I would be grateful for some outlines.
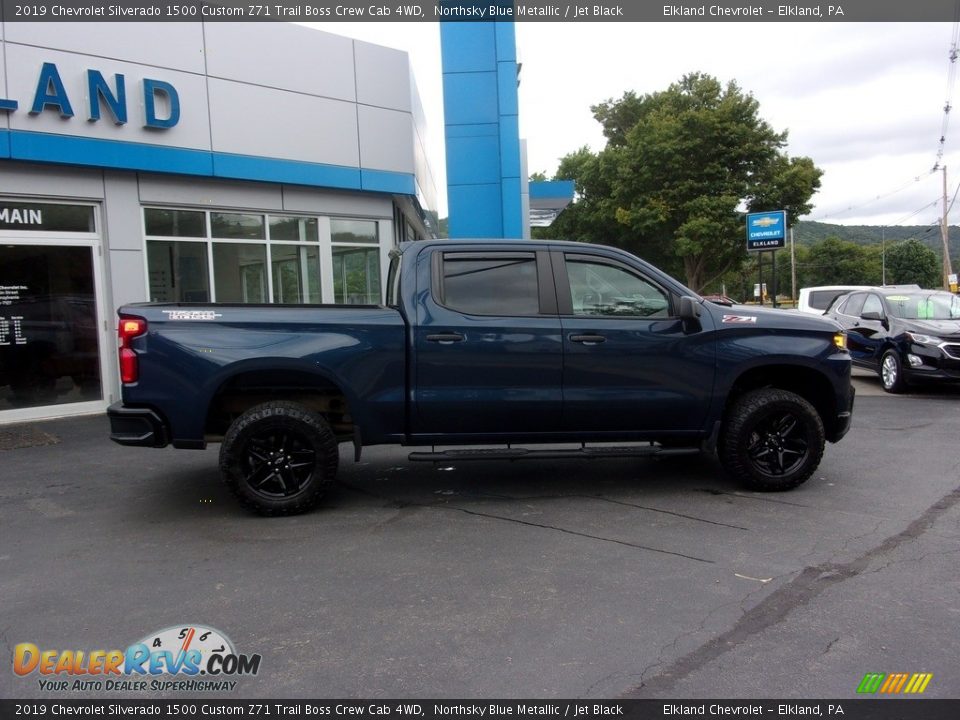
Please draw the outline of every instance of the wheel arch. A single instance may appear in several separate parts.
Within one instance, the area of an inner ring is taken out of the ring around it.
[[[731,406],[743,395],[753,390],[769,387],[790,391],[810,402],[816,410],[829,436],[837,420],[837,402],[833,384],[823,372],[809,366],[788,364],[772,364],[753,367],[745,371],[735,379],[728,394],[723,413],[725,422]]]
[[[204,429],[206,439],[215,441],[223,437],[234,420],[252,407],[271,401],[289,401],[298,403],[324,417],[337,437],[343,438],[352,437],[355,420],[352,410],[357,404],[343,384],[314,365],[283,359],[260,359],[247,363],[241,363],[231,367],[231,372],[217,378],[214,388],[209,394]]]

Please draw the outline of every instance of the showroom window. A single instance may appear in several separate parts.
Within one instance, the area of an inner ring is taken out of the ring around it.
[[[380,269],[381,264],[378,237],[378,223],[374,221],[331,219],[331,230],[334,291],[334,302],[341,304],[379,304],[381,300]]]
[[[156,302],[185,302],[318,304],[324,301],[349,304],[379,304],[381,300],[381,258],[378,221],[346,218],[335,219],[281,214],[194,210],[147,207],[144,213],[150,300]],[[324,298],[322,277],[326,276],[331,285]]]

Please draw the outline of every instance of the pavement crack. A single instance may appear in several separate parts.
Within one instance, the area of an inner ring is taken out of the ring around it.
[[[712,639],[693,651],[677,659],[656,676],[624,694],[624,698],[644,698],[670,695],[678,683],[752,637],[782,622],[793,610],[805,606],[829,588],[866,572],[872,562],[890,555],[902,545],[914,540],[931,528],[940,517],[960,503],[960,487],[957,487],[932,505],[902,531],[887,538],[882,542],[848,563],[825,563],[804,568],[795,578],[769,595],[740,617],[731,629]]]
[[[364,495],[390,503],[393,508],[402,509],[410,507],[461,512],[469,515],[507,522],[535,528],[549,530],[584,538],[656,553],[678,557],[706,564],[715,564],[714,560],[619,539],[606,537],[578,531],[558,526],[469,509],[449,504],[445,501],[441,503],[422,503],[414,501],[401,501],[397,499],[383,496],[361,487],[341,482],[340,485]]]
[[[809,505],[770,497],[763,495],[749,495],[738,492],[734,492],[718,490],[711,488],[697,488],[696,492],[704,493],[716,496],[728,496],[748,500],[791,506],[796,507],[809,508]]]
[[[585,499],[605,502],[667,515],[702,523],[744,531],[752,530],[745,527],[708,519],[679,512],[611,498],[600,495],[572,494],[525,496],[515,496],[496,494],[478,493],[473,496],[479,497],[522,502],[529,502],[539,500],[570,499]]]
[[[840,636],[837,637],[830,641],[827,646],[821,654],[822,655],[827,655],[831,650],[834,646],[840,640]]]
[[[708,564],[714,564],[715,561],[675,551],[672,551],[623,540],[595,535],[557,526],[482,512],[454,506],[427,505],[426,507],[458,511],[470,515],[509,522],[531,527],[555,531],[571,535],[633,548],[682,558]]]

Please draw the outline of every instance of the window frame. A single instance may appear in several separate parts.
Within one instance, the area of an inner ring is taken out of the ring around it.
[[[841,307],[837,309],[837,313],[846,317],[856,319],[860,319],[860,312],[865,304],[868,293],[864,291],[856,291],[849,294]],[[851,303],[856,297],[863,295],[863,301],[860,305],[859,311],[852,315]]]
[[[432,254],[431,275],[431,298],[435,304],[451,312],[470,317],[502,317],[531,318],[557,315],[557,303],[552,280],[552,272],[547,251],[533,247],[529,250],[505,249],[494,249],[448,250],[444,248],[436,248]],[[535,264],[538,305],[538,313],[496,314],[474,313],[450,306],[446,303],[444,281],[446,256],[454,256],[460,260],[494,261],[499,260],[533,260]]]
[[[661,284],[639,269],[616,259],[604,256],[564,250],[553,250],[550,255],[553,261],[559,314],[563,317],[581,320],[622,320],[651,322],[678,319],[676,294]],[[662,293],[667,300],[667,316],[661,317],[634,315],[587,315],[574,313],[572,294],[567,266],[568,258],[575,262],[588,262],[600,265],[606,265],[620,270],[637,277]]]
[[[180,205],[166,205],[155,203],[142,203],[140,207],[141,230],[143,239],[143,265],[146,284],[146,296],[152,301],[153,296],[150,278],[149,242],[195,243],[204,247],[207,265],[206,282],[207,303],[225,303],[222,297],[218,296],[215,261],[215,248],[222,244],[256,245],[264,248],[265,302],[242,303],[257,305],[274,305],[289,304],[276,301],[273,274],[274,251],[277,246],[292,246],[298,248],[317,248],[315,272],[318,292],[316,296],[319,302],[310,302],[310,289],[308,285],[301,288],[301,301],[296,305],[314,305],[323,304],[323,294],[326,283],[324,253],[331,250],[329,239],[324,245],[322,225],[330,216],[287,211],[277,211],[215,207],[211,208],[202,208]],[[160,211],[196,213],[203,216],[204,235],[155,235],[147,232],[147,216],[152,211]],[[213,229],[213,215],[248,215],[261,218],[263,238],[234,238],[215,236]],[[298,239],[274,238],[272,221],[289,219],[312,221],[316,224],[315,237],[308,232]],[[174,300],[169,302],[192,302],[185,300]],[[368,243],[362,247],[378,247]]]

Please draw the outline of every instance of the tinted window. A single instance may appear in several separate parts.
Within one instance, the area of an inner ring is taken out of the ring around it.
[[[508,256],[468,257],[448,253],[443,256],[442,303],[451,309],[470,314],[508,316],[533,315],[539,313],[538,285],[536,262],[533,254],[512,254]]]
[[[875,295],[871,294],[867,296],[862,308],[861,314],[871,312],[883,314],[883,307],[880,298]]]
[[[814,291],[809,294],[809,303],[810,307],[821,310],[826,310],[837,297],[844,293],[842,290],[823,290],[819,291]]]
[[[263,216],[250,214],[211,212],[211,236],[217,238],[242,239],[262,239],[266,238]]]
[[[205,213],[201,211],[194,211],[148,208],[144,210],[145,230],[147,235],[181,237],[207,237]]]
[[[669,313],[669,304],[667,296],[662,290],[636,275],[620,267],[603,263],[568,258],[567,267],[574,315],[601,316],[667,317]]]
[[[866,298],[866,293],[856,293],[850,296],[842,310],[843,314],[850,316],[858,317],[860,314]]]

